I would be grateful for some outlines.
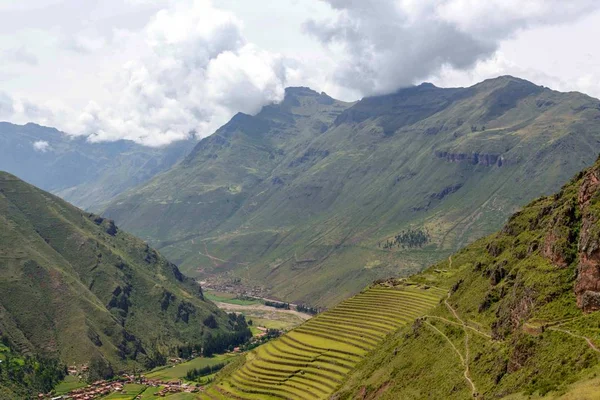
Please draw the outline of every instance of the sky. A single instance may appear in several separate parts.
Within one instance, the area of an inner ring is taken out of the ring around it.
[[[443,87],[472,85],[484,79],[509,74],[561,91],[577,90],[600,98],[600,52],[594,42],[600,35],[600,1],[592,0],[179,0],[0,0],[0,120],[16,123],[33,122],[57,128],[70,135],[86,135],[90,141],[132,140],[148,146],[160,146],[193,135],[205,138],[238,112],[254,114],[265,105],[283,100],[285,86],[308,86],[342,100],[353,101],[365,96],[382,95],[426,80]]]

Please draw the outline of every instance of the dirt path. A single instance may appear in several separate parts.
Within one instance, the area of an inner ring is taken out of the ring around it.
[[[454,321],[452,321],[442,317],[429,315],[425,315],[424,317],[427,318],[440,320],[452,325],[459,326],[472,330],[473,332],[485,337],[486,338],[492,340],[492,336],[488,334],[473,327],[469,325],[463,325]]]
[[[439,334],[444,337],[453,349],[458,356],[462,364],[466,368],[463,374],[465,378],[470,385],[473,397],[477,397],[478,393],[474,383],[471,379],[469,374],[468,359],[465,359],[461,353],[451,340],[441,331],[433,325],[427,321],[423,321],[433,329]],[[467,358],[469,356],[467,350]]]
[[[448,300],[450,296],[450,291],[444,301],[445,304],[452,314],[459,322],[463,329],[465,337],[465,356],[462,360],[465,367],[464,375],[466,380],[470,383],[472,389],[472,393],[473,397],[478,397],[478,393],[474,383],[470,378],[469,361],[470,357],[469,338],[469,334],[468,329],[475,329],[466,324],[460,317],[457,312],[450,304]],[[449,256],[449,270],[452,266],[452,256]],[[477,332],[488,337],[490,336],[482,332]]]
[[[199,254],[208,258],[212,261],[214,266],[217,267],[219,266],[219,262],[224,263],[232,263],[234,264],[248,266],[249,264],[250,263],[245,263],[233,262],[221,259],[217,257],[210,255],[207,248],[206,242],[203,243],[204,247],[205,253],[198,251]]]
[[[246,305],[242,305],[220,302],[214,301],[218,308],[229,311],[258,311],[273,312],[278,313],[291,314],[296,316],[303,320],[308,320],[314,316],[293,310],[279,309],[261,304]]]
[[[548,330],[552,330],[564,333],[570,335],[570,336],[582,339],[586,341],[590,348],[596,352],[600,353],[600,349],[597,348],[591,340],[591,339],[581,335],[575,334],[569,331],[554,327],[549,327]]]

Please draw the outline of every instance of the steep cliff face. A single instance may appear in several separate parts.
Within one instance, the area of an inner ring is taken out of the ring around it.
[[[579,240],[579,262],[577,270],[577,278],[575,289],[578,306],[587,312],[598,310],[600,309],[600,229],[599,225],[600,215],[600,168],[597,167],[590,170],[585,174],[578,196],[578,201],[582,216],[582,222]]]
[[[476,153],[478,152],[468,153],[453,153],[445,151],[435,151],[435,157],[442,158],[449,162],[467,162],[474,165],[492,166],[496,166],[501,167],[505,162],[503,155],[494,154]]]

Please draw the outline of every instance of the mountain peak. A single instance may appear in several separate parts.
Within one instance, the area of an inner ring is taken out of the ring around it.
[[[285,93],[286,97],[291,95],[292,96],[318,96],[322,95],[320,94],[314,90],[308,87],[304,87],[300,86],[298,87],[288,87],[285,89]]]

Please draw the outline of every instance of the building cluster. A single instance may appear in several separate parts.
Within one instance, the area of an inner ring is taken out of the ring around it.
[[[50,398],[53,400],[92,400],[101,398],[115,392],[122,392],[125,384],[134,383],[144,385],[148,387],[159,387],[162,389],[153,395],[160,397],[165,397],[171,394],[183,392],[194,393],[199,392],[202,387],[198,384],[191,384],[180,381],[172,381],[168,382],[159,380],[148,379],[144,376],[124,375],[120,379],[113,381],[107,381],[103,380],[94,382],[86,387],[73,390],[67,394],[60,396],[50,397],[47,395],[41,394],[37,395],[39,399],[45,399]],[[141,396],[136,397],[141,399]]]
[[[161,386],[162,388],[160,391],[154,394],[155,396],[164,397],[168,395],[183,392],[191,393],[195,393],[199,392],[201,388],[199,384],[190,384],[179,382],[160,382],[157,386]]]

